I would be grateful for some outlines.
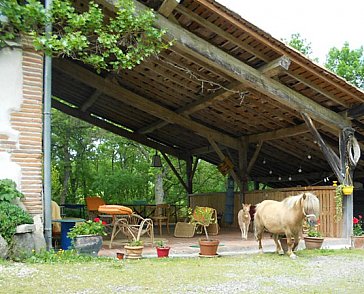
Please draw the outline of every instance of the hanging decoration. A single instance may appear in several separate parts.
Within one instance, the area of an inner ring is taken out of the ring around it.
[[[225,176],[229,171],[233,169],[234,166],[232,162],[229,157],[225,156],[224,160],[218,165],[218,170],[219,170],[221,174]]]

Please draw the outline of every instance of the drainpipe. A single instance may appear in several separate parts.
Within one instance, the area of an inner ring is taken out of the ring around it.
[[[44,224],[44,232],[46,243],[47,250],[52,249],[52,229],[51,218],[52,220],[51,211],[51,84],[52,78],[51,74],[52,70],[52,57],[45,55],[44,72],[44,92],[43,115],[43,157],[44,165],[43,163],[44,182],[43,191],[44,189],[43,198]],[[49,35],[52,31],[52,23],[47,23],[45,30]],[[45,7],[47,11],[52,4],[52,0],[45,0]]]

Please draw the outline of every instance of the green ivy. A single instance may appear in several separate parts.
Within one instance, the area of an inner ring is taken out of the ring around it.
[[[67,57],[81,61],[94,67],[99,71],[104,70],[118,72],[123,69],[131,69],[142,62],[147,57],[158,54],[162,50],[172,45],[162,40],[165,31],[153,27],[155,16],[152,10],[136,11],[133,0],[119,0],[116,5],[117,9],[114,16],[106,17],[99,5],[90,0],[87,11],[80,12],[75,9],[69,0],[54,0],[50,10],[47,12],[39,0],[30,0],[20,5],[17,0],[9,0],[0,2],[0,13],[5,19],[0,22],[0,48],[12,45],[8,41],[15,41],[24,34],[32,36],[34,40],[33,44],[36,50],[43,51],[48,55],[59,57]],[[48,38],[45,29],[47,23],[52,23],[52,33]]]
[[[12,204],[8,202],[0,202],[0,235],[6,240],[8,244],[12,244],[12,238],[15,233],[17,226],[23,224],[33,224],[33,220],[31,216],[26,212],[22,209],[16,205]]]
[[[13,180],[7,179],[3,179],[1,180],[0,181],[0,203],[1,201],[5,201],[9,202],[17,198],[23,198],[24,196],[21,192],[17,190],[16,185],[16,184]]]

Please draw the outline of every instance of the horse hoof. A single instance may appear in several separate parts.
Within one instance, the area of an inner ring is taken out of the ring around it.
[[[278,251],[279,256],[280,255],[284,255],[284,251],[282,250],[283,251]]]
[[[296,255],[292,253],[290,256],[290,258],[294,260],[298,258],[297,257]]]

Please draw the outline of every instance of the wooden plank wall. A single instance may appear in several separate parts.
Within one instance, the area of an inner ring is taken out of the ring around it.
[[[341,237],[342,223],[341,221],[337,223],[334,221],[335,209],[335,202],[334,198],[335,194],[335,188],[330,186],[317,186],[313,187],[306,187],[288,188],[264,190],[259,190],[246,193],[246,202],[255,205],[267,199],[280,201],[287,197],[294,195],[297,195],[305,191],[313,192],[319,199],[320,203],[320,230],[323,235],[329,237]],[[219,214],[223,214],[225,209],[225,195],[224,191],[219,193],[213,193],[191,194],[190,197],[190,202],[192,209],[196,206],[207,206],[215,208]],[[239,193],[235,193],[234,206],[234,221],[232,225],[226,225],[223,220],[221,225],[225,226],[238,227],[237,218],[238,211],[240,210],[241,206]]]

